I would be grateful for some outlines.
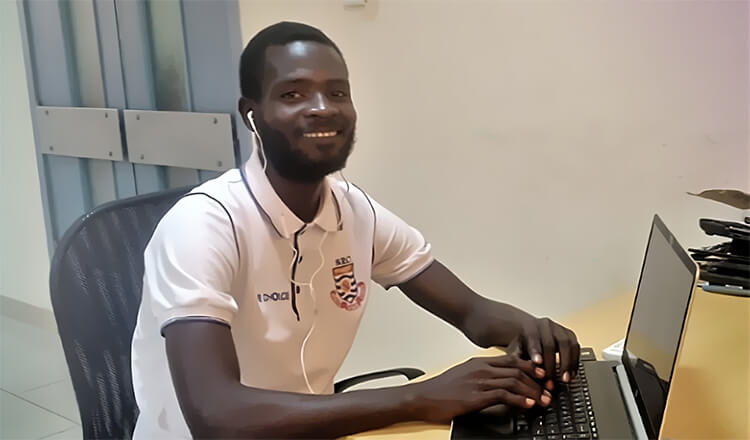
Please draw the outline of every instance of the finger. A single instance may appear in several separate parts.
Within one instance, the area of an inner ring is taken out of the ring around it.
[[[540,337],[538,327],[536,324],[528,328],[524,333],[523,340],[524,346],[531,360],[540,366],[543,362],[542,346],[540,342]]]
[[[483,382],[483,389],[488,390],[501,388],[509,390],[516,394],[520,394],[532,399],[539,405],[546,406],[551,402],[551,395],[548,391],[543,389],[540,385],[520,370],[516,369],[506,369],[504,377],[494,379],[490,379]]]
[[[570,329],[566,329],[570,335],[570,339],[574,348],[573,352],[574,354],[573,358],[573,362],[576,366],[576,373],[578,370],[578,365],[581,361],[581,345],[578,341],[578,336]]]
[[[527,383],[526,381],[511,377],[511,378],[496,379],[485,383],[489,391],[496,389],[503,389],[511,391],[515,394],[524,396],[531,399],[538,405],[546,407],[551,403],[551,395],[548,390],[543,390],[537,383]]]
[[[505,389],[497,388],[484,393],[492,404],[507,404],[505,405],[521,408],[531,408],[536,403],[534,399],[527,397],[523,395],[517,394]]]
[[[551,326],[551,321],[548,319],[542,319],[537,321],[541,340],[544,366],[546,373],[546,377],[553,380],[556,380],[555,373],[556,372],[555,365],[555,359],[556,345]]]
[[[508,346],[505,352],[508,355],[516,356],[520,358],[523,354],[522,343],[519,337],[513,339],[513,340]]]
[[[572,377],[575,377],[577,375],[580,361],[580,345],[574,332],[569,329],[565,329],[569,332],[569,339],[571,342],[571,347],[573,370]]]
[[[542,391],[542,388],[540,384],[522,370],[518,368],[496,368],[492,377],[488,378],[487,383],[492,383],[495,381],[506,379],[512,379],[524,384],[534,393],[527,396],[537,399]]]
[[[536,365],[531,361],[522,359],[516,356],[504,355],[506,356],[491,357],[486,359],[491,367],[500,368],[515,368],[519,369],[529,376],[534,378],[541,379],[545,377],[545,371]],[[501,376],[500,372],[494,373],[495,377]]]
[[[561,378],[563,382],[568,383],[572,379],[572,375],[577,368],[577,363],[573,365],[573,348],[569,333],[566,329],[556,323],[552,323],[554,336],[559,352]]]

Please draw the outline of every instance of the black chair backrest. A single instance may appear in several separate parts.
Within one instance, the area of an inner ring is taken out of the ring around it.
[[[83,216],[72,225],[58,244],[51,264],[50,283],[51,301],[80,413],[84,439],[131,439],[138,413],[131,380],[131,342],[141,298],[143,271],[143,252],[159,220],[190,188],[179,188],[108,203]]]

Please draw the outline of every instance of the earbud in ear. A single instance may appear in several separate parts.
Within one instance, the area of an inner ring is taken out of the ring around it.
[[[253,131],[257,136],[257,129],[254,122],[253,115],[253,111],[251,110],[247,112],[247,117]]]

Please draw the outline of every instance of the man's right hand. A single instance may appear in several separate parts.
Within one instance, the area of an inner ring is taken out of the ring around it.
[[[536,381],[545,377],[545,371],[531,362],[512,355],[473,358],[448,370],[440,375],[423,382],[415,383],[413,389],[418,418],[430,423],[446,424],[455,417],[499,404],[522,408],[530,408],[536,405],[547,406],[551,401],[551,394]]]

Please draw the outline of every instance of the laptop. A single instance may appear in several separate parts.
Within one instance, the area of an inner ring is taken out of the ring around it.
[[[639,439],[656,438],[660,436],[674,370],[678,357],[694,289],[697,281],[698,267],[678,242],[659,217],[654,215],[622,355],[619,361],[595,361],[592,349],[583,349],[577,378],[569,384],[558,383],[553,392],[553,403],[547,408],[537,408],[503,416],[479,413],[468,414],[454,419],[451,428],[451,440],[503,438],[514,439],[553,440],[632,438]]]

